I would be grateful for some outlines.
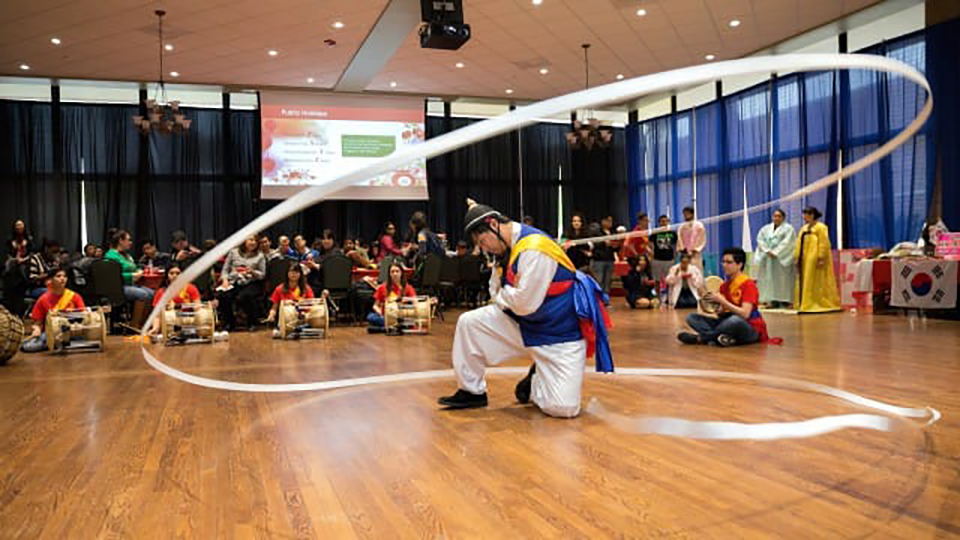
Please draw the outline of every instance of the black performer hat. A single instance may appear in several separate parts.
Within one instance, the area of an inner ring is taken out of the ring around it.
[[[479,204],[474,200],[467,198],[468,209],[464,221],[465,222],[464,231],[466,235],[470,235],[479,229],[487,225],[486,220],[491,217],[495,218],[499,221],[504,221],[506,218],[498,211],[486,205]]]

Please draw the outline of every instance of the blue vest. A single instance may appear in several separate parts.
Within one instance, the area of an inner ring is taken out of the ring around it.
[[[508,310],[507,313],[518,322],[525,347],[531,347],[578,341],[582,338],[574,301],[573,286],[576,274],[559,264],[553,277],[551,289],[556,291],[549,291],[540,307],[531,314],[519,316]],[[521,231],[518,240],[530,235],[537,234],[550,238],[544,232],[526,225],[521,225]],[[511,277],[517,274],[521,252],[508,270]],[[502,276],[502,284],[509,284],[511,280],[506,276]]]

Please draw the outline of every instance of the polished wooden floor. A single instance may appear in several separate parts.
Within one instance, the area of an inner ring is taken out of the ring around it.
[[[960,323],[891,316],[768,316],[772,334],[785,337],[785,345],[727,349],[680,346],[674,337],[682,319],[674,312],[636,312],[614,307],[613,349],[619,366],[706,368],[772,374],[822,383],[900,405],[937,407],[944,418],[929,431],[901,421],[892,432],[849,430],[814,438],[765,442],[711,442],[624,432],[594,413],[571,420],[554,420],[512,401],[514,377],[492,376],[490,408],[481,411],[438,412],[434,398],[456,388],[452,380],[428,380],[300,394],[246,394],[201,388],[170,379],[146,366],[136,345],[113,338],[106,354],[18,356],[0,373],[0,538],[565,538],[648,537],[935,538],[960,535]],[[166,363],[195,374],[243,382],[299,382],[448,368],[455,313],[426,337],[369,336],[360,328],[335,328],[326,342],[277,342],[265,332],[232,335],[228,343],[154,349]],[[860,411],[828,397],[747,383],[615,376],[586,378],[583,403],[594,397],[608,410],[631,417],[646,415],[749,422],[787,421]]]

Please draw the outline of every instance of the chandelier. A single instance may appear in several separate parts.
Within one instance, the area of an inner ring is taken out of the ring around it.
[[[155,14],[158,18],[159,79],[154,92],[154,97],[144,100],[146,115],[135,115],[131,117],[135,126],[143,135],[147,135],[152,131],[164,134],[188,132],[192,121],[186,118],[179,108],[179,101],[168,101],[164,80],[163,61],[164,50],[163,43],[163,18],[167,12],[163,10],[156,10]]]
[[[579,114],[575,114],[571,131],[566,134],[567,142],[571,149],[575,150],[599,148],[608,148],[612,142],[613,132],[609,127],[603,126],[590,110],[586,110]],[[589,62],[588,51],[591,45],[587,43],[581,45],[584,51],[585,69],[585,89],[589,89]]]

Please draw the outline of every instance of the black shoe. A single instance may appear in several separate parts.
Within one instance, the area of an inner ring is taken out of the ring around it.
[[[701,343],[699,336],[696,334],[688,332],[680,332],[677,337],[680,341],[685,344],[692,345],[696,345]]]
[[[465,409],[485,407],[488,405],[488,402],[486,393],[480,394],[473,394],[459,388],[454,395],[442,397],[438,399],[438,403],[448,409]]]
[[[532,377],[536,370],[536,364],[531,366],[531,367],[527,375],[520,381],[518,383],[515,388],[515,396],[518,402],[522,404],[525,404],[529,403],[531,393],[532,381]]]
[[[373,334],[386,333],[386,329],[385,327],[375,326],[368,326],[366,331],[370,334]]]

